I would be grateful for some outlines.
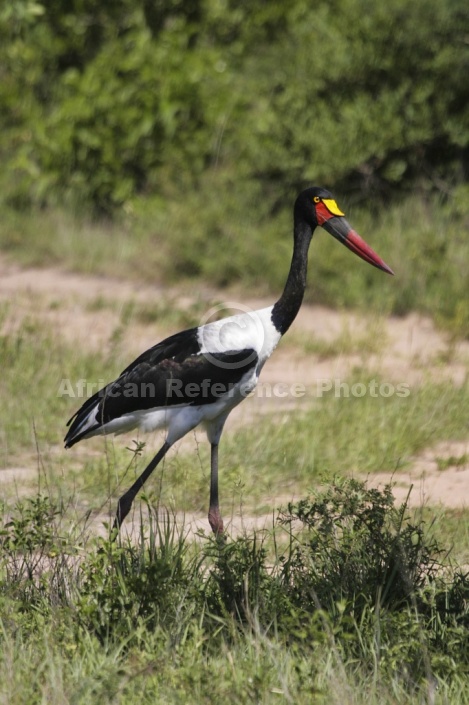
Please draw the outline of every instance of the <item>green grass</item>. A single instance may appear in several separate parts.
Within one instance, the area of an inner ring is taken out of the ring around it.
[[[60,396],[62,380],[70,379],[73,384],[80,379],[97,381],[102,376],[103,358],[97,354],[85,353],[65,343],[48,329],[33,318],[25,318],[15,331],[0,336],[0,347],[3,371],[0,381],[1,396],[4,402],[0,411],[0,420],[3,438],[1,464],[5,465],[20,452],[33,453],[38,442],[40,446],[60,442],[65,423],[73,408],[67,397]],[[5,320],[14,314],[13,307],[5,306],[0,317]]]
[[[156,323],[172,330],[191,328],[199,325],[202,317],[207,313],[207,309],[220,307],[223,315],[229,315],[221,301],[204,297],[197,298],[193,301],[182,304],[169,297],[163,296],[156,301],[148,302],[141,302],[131,301],[124,305],[121,311],[121,319],[124,326],[134,323],[140,323],[146,325]]]
[[[353,475],[383,471],[393,472],[407,467],[413,455],[441,440],[465,438],[467,433],[465,422],[469,409],[467,384],[461,388],[429,382],[421,387],[412,389],[409,397],[374,398],[368,395],[363,398],[326,396],[313,402],[309,411],[277,412],[272,419],[256,421],[255,428],[238,430],[235,434],[225,434],[220,449],[222,497],[232,497],[236,505],[265,509],[264,498],[304,492],[338,474]],[[163,491],[164,497],[176,502],[176,506],[188,509],[192,506],[205,507],[207,493],[209,460],[205,443],[197,450],[200,460],[195,455],[179,454],[175,460],[170,455],[165,465]],[[352,387],[357,382],[369,384],[368,373],[363,372],[347,382]]]
[[[9,704],[60,703],[219,703],[223,705],[258,702],[263,703],[413,703],[431,702],[431,692],[438,685],[437,702],[467,703],[467,652],[467,578],[455,567],[441,571],[442,548],[427,533],[424,522],[407,517],[405,507],[395,507],[388,490],[377,492],[358,482],[337,484],[291,508],[293,522],[303,524],[303,530],[279,526],[276,531],[291,536],[286,545],[262,535],[245,536],[221,546],[210,540],[198,546],[189,543],[167,522],[150,517],[148,533],[133,545],[86,538],[65,529],[63,508],[44,495],[20,502],[13,513],[0,519],[0,607],[0,698]]]
[[[281,412],[281,399],[273,417],[256,420],[255,427],[225,434],[220,449],[221,491],[226,509],[255,505],[259,509],[270,505],[272,496],[302,492],[336,475],[398,470],[407,465],[411,456],[439,441],[464,438],[467,432],[465,421],[469,414],[469,398],[467,383],[461,387],[428,381],[420,386],[410,386],[408,396],[376,396],[383,380],[364,369],[357,369],[351,378],[341,381],[343,395],[349,390],[349,396],[335,397],[332,389],[319,398],[307,394],[302,410]],[[21,465],[26,454],[31,464],[38,450],[41,463],[53,470],[49,480],[83,492],[87,502],[102,504],[109,495],[121,491],[142,468],[148,457],[148,450],[140,457],[134,457],[132,440],[145,441],[146,437],[132,434],[116,439],[94,439],[66,452],[57,450],[65,431],[65,422],[83,400],[59,394],[64,379],[70,380],[71,389],[77,395],[76,382],[83,379],[96,384],[103,376],[104,369],[109,380],[124,364],[113,355],[86,354],[60,339],[39,323],[26,320],[18,330],[0,339],[5,367],[0,383],[4,403],[0,410],[0,420],[3,438],[2,466]],[[147,488],[151,495],[157,490],[162,502],[179,510],[205,510],[209,477],[208,445],[203,438],[188,452],[172,451]],[[353,390],[374,389],[375,396],[369,393],[362,397],[352,396]],[[254,399],[243,403],[255,407]]]
[[[208,308],[219,306],[222,302],[214,299],[198,298],[190,302],[178,302],[168,295],[162,295],[156,300],[151,302],[139,301],[132,299],[122,302],[100,295],[86,303],[86,311],[92,312],[105,311],[112,311],[119,314],[122,327],[137,323],[146,325],[157,324],[170,328],[188,328],[198,325],[202,317],[206,313]]]
[[[460,456],[452,456],[445,458],[444,456],[443,458],[437,457],[436,460],[438,467],[438,469],[443,471],[450,467],[462,468],[469,464],[469,456],[466,452]]]
[[[449,559],[459,565],[464,566],[469,566],[469,510],[463,508],[457,509],[451,509],[443,506],[437,507],[421,507],[415,510],[416,522],[421,520],[425,522],[429,532],[434,536],[436,541],[447,549]]]
[[[275,497],[297,495],[328,481],[337,474],[349,476],[384,471],[392,472],[408,466],[412,455],[443,439],[465,437],[464,416],[458,414],[457,409],[467,409],[467,389],[453,389],[431,384],[414,392],[414,399],[323,399],[310,412],[290,412],[284,419],[257,421],[254,430],[239,429],[233,434],[225,434],[220,449],[220,490],[225,517],[229,518],[232,512],[244,514],[269,513],[275,506]],[[190,452],[172,451],[146,487],[146,492],[153,502],[160,502],[176,511],[205,511],[208,499],[209,475],[209,456],[208,445],[204,440]],[[89,486],[97,489],[97,477],[106,478],[110,472],[105,470],[106,461],[93,460],[76,474],[88,478]],[[125,481],[120,483],[121,492],[144,467],[150,456],[147,451],[131,469]],[[113,446],[122,468],[130,462],[130,455],[125,460],[121,454],[122,442],[116,440]]]
[[[0,249],[11,258],[28,265],[59,265],[71,270],[122,277],[133,280],[171,283],[184,281],[199,282],[222,288],[227,286],[275,297],[280,293],[287,274],[292,247],[291,226],[292,195],[286,196],[280,210],[271,214],[255,189],[217,185],[208,176],[200,191],[186,193],[184,200],[147,199],[134,202],[119,223],[94,222],[56,210],[29,214],[5,210],[0,221]],[[342,203],[352,224],[395,270],[396,278],[387,277],[361,262],[319,230],[312,243],[307,300],[334,306],[400,314],[415,310],[428,314],[457,337],[469,337],[469,313],[465,264],[469,256],[469,240],[467,236],[467,212],[457,208],[458,200],[446,202],[415,196],[374,213],[372,203],[350,208]]]
[[[388,342],[383,318],[380,317],[371,321],[364,331],[352,331],[350,325],[343,325],[341,331],[336,337],[329,340],[325,340],[318,337],[314,337],[309,333],[293,331],[280,344],[300,349],[307,355],[315,355],[320,359],[327,359],[342,355],[359,355],[365,360],[374,354],[378,355],[384,351]]]

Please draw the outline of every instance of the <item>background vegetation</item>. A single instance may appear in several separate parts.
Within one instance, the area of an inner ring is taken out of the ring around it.
[[[116,2],[5,0],[0,11],[0,201],[2,205],[1,248],[32,263],[59,262],[71,267],[167,281],[202,277],[217,286],[239,283],[277,293],[284,279],[290,249],[291,207],[297,190],[313,182],[331,188],[354,223],[399,273],[400,287],[393,287],[363,268],[346,266],[347,255],[327,242],[327,253],[319,247],[310,298],[330,305],[373,307],[400,314],[416,308],[469,329],[469,313],[465,299],[469,191],[467,183],[469,133],[468,42],[469,19],[465,0],[375,3],[367,0],[335,0],[331,2],[233,2],[226,0]],[[105,217],[114,219],[113,234],[88,222]],[[37,209],[32,221],[28,209]]]
[[[12,202],[57,203],[66,198],[82,206],[84,201],[107,213],[141,194],[173,195],[183,201],[208,170],[216,170],[225,188],[255,190],[270,210],[311,180],[363,196],[364,188],[387,193],[397,184],[403,189],[420,180],[424,186],[448,184],[464,175],[469,141],[467,7],[463,0],[406,3],[400,0],[382,6],[367,0],[337,0],[312,4],[306,0],[242,3],[221,0],[114,2],[96,4],[87,0],[40,2],[30,0],[6,1],[0,16],[2,82],[0,98],[2,105],[0,155],[8,176],[2,198]]]

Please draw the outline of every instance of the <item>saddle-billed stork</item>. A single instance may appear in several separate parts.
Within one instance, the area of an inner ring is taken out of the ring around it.
[[[70,427],[65,438],[65,447],[69,448],[79,441],[99,434],[122,433],[138,427],[144,431],[166,428],[165,440],[159,451],[126,493],[119,499],[114,525],[118,530],[129,512],[135,496],[174,443],[200,424],[205,427],[211,447],[211,476],[208,520],[214,533],[219,536],[223,531],[223,522],[219,508],[218,487],[218,447],[225,422],[230,412],[255,388],[262,368],[297,315],[303,299],[306,283],[308,251],[314,230],[319,225],[353,252],[366,261],[389,274],[394,273],[350,226],[330,193],[322,188],[312,187],[300,193],[294,205],[293,220],[294,245],[290,268],[283,294],[273,306],[228,317],[177,333],[157,344],[142,354],[123,371],[118,378],[86,401],[68,422]]]

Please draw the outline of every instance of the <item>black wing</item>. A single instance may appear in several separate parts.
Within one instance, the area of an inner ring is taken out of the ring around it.
[[[258,363],[257,353],[251,349],[208,354],[201,354],[196,327],[176,334],[155,345],[141,355],[121,373],[117,380],[109,384],[85,402],[68,423],[70,427],[65,438],[65,446],[70,447],[88,434],[112,420],[134,411],[178,405],[197,405],[214,403],[240,381],[245,374]],[[90,418],[94,419],[92,426],[88,423]]]

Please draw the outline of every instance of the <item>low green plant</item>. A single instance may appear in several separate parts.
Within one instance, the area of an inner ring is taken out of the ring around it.
[[[1,553],[0,568],[0,590],[7,598],[15,600],[27,623],[31,622],[31,611],[36,609],[45,616],[49,614],[55,604],[67,604],[73,583],[73,577],[76,572],[76,561],[79,550],[78,532],[65,527],[63,520],[66,514],[65,507],[59,502],[55,502],[47,494],[39,494],[29,498],[18,500],[13,510],[8,513],[5,508],[0,521],[0,549]]]
[[[420,590],[429,582],[434,581],[440,567],[439,551],[435,540],[429,541],[425,538],[424,524],[412,521],[409,517],[406,503],[396,508],[390,484],[382,490],[368,488],[361,482],[350,479],[336,481],[325,490],[290,506],[281,516],[281,522],[288,527],[292,536],[294,524],[299,524],[301,531],[296,530],[291,552],[284,566],[285,582],[292,585],[295,602],[304,609],[312,605],[331,611],[339,604],[341,611],[352,606],[354,616],[360,621],[364,606],[372,606],[378,609],[398,609],[411,604]]]

